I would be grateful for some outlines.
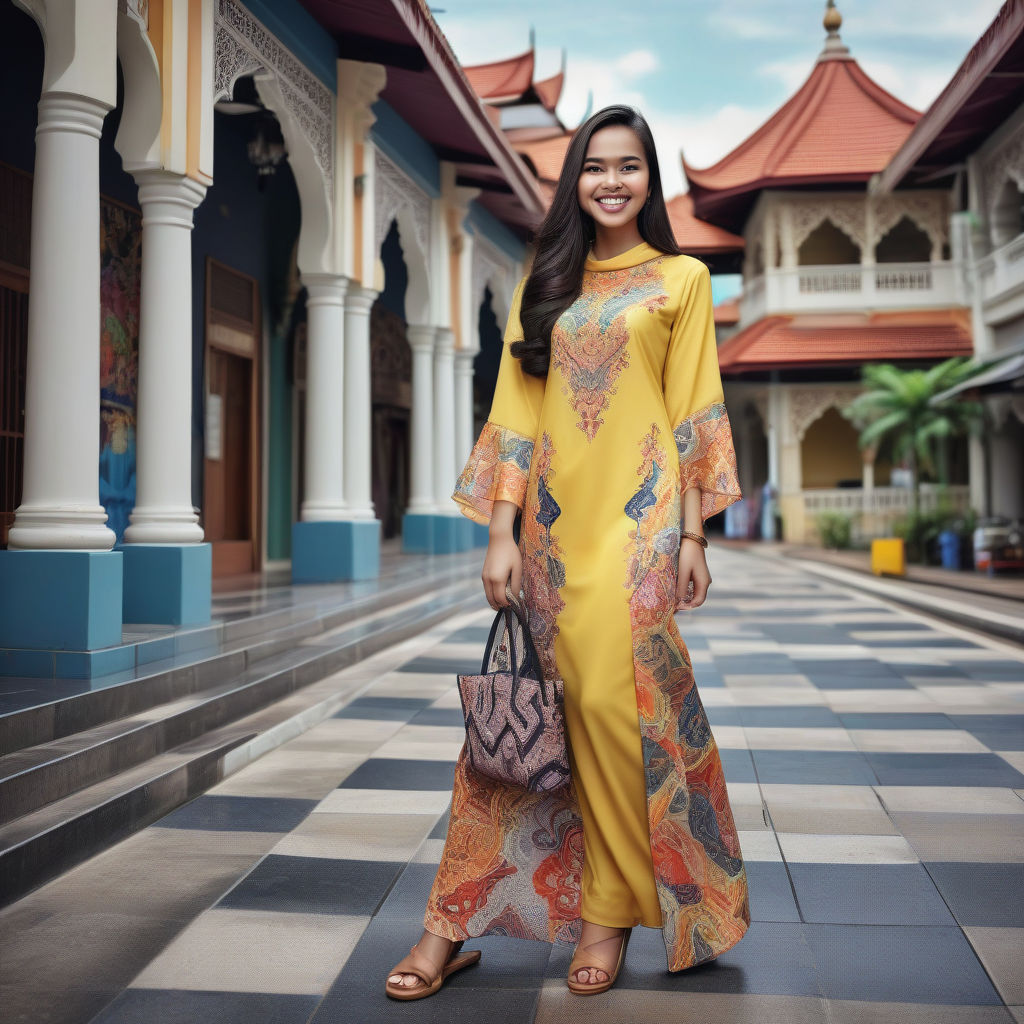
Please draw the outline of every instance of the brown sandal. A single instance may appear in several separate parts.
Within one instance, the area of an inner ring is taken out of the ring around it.
[[[458,940],[453,946],[447,961],[439,973],[435,964],[419,951],[418,944],[414,944],[409,954],[388,973],[388,980],[394,974],[410,974],[419,978],[425,984],[411,987],[386,981],[385,991],[387,996],[399,1000],[413,1000],[423,998],[436,993],[448,977],[455,972],[478,962],[481,957],[481,950],[476,950],[460,953],[463,942]]]
[[[626,950],[632,929],[624,928],[617,962],[613,971],[602,965],[595,965],[582,962],[585,958],[588,950],[615,936],[608,936],[604,939],[600,939],[581,950],[578,946],[568,970],[567,981],[568,988],[575,994],[586,995],[601,993],[608,990],[615,984],[624,960]],[[610,976],[604,981],[592,983],[581,983],[575,979],[576,974],[582,970],[594,971],[599,969]]]

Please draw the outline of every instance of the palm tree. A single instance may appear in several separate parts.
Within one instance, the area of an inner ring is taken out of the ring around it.
[[[866,448],[887,440],[891,443],[894,458],[908,465],[912,476],[911,516],[916,519],[919,508],[919,470],[934,468],[936,449],[943,450],[947,440],[966,433],[984,415],[981,403],[954,398],[938,403],[934,402],[935,397],[957,384],[977,369],[967,358],[957,357],[945,361],[925,370],[901,370],[892,364],[868,364],[863,367],[862,379],[866,389],[846,410],[845,414],[860,430],[860,446]]]

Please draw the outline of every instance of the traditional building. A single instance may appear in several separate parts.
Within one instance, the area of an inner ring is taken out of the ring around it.
[[[907,190],[938,189],[951,194],[953,252],[969,307],[979,373],[952,392],[980,397],[989,411],[985,431],[971,439],[970,462],[971,505],[980,515],[1024,520],[1024,0],[1007,0],[990,26],[977,41],[951,79],[871,187],[877,197],[901,197]]]
[[[795,541],[814,538],[816,516],[832,510],[848,514],[861,535],[888,529],[909,504],[908,488],[889,485],[890,466],[873,451],[860,452],[856,430],[841,413],[860,390],[861,365],[872,360],[915,366],[972,351],[970,314],[961,276],[950,255],[948,188],[910,187],[888,195],[869,194],[868,182],[906,141],[921,116],[868,77],[840,38],[841,15],[830,0],[825,15],[826,43],[804,84],[763,126],[713,166],[699,169],[682,160],[696,216],[744,237],[743,284],[736,327],[721,331],[719,355],[736,440],[743,492],[754,502],[767,482],[778,499],[783,535]],[[954,485],[945,492],[956,505],[967,505],[966,454],[958,450],[952,455]],[[925,485],[925,502],[938,501],[938,489]]]
[[[92,676],[127,668],[140,653],[121,640],[124,623],[199,623],[209,619],[211,576],[290,564],[296,582],[361,578],[376,574],[382,522],[412,551],[457,551],[476,539],[448,499],[473,439],[472,368],[482,319],[503,320],[544,200],[536,181],[478,100],[426,7],[417,0],[198,0],[0,0],[0,100],[8,117],[0,146],[0,326],[3,549],[0,553],[0,674]]]

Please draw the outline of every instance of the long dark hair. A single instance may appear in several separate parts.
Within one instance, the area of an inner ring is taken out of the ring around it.
[[[581,209],[577,196],[577,186],[591,138],[596,131],[614,125],[626,126],[635,132],[642,144],[649,171],[650,194],[636,218],[640,236],[651,246],[667,254],[679,254],[667,212],[653,136],[645,118],[636,109],[623,105],[613,105],[598,111],[576,130],[567,150],[552,203],[536,235],[536,255],[523,291],[520,316],[524,337],[510,346],[511,353],[521,360],[523,372],[545,378],[549,369],[552,330],[559,317],[579,297],[586,257],[595,237],[593,218]]]

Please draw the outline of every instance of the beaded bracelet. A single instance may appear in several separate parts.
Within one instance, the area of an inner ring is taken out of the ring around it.
[[[703,549],[707,549],[708,545],[707,537],[697,533],[683,530],[681,532],[681,536],[695,541],[700,544]]]

